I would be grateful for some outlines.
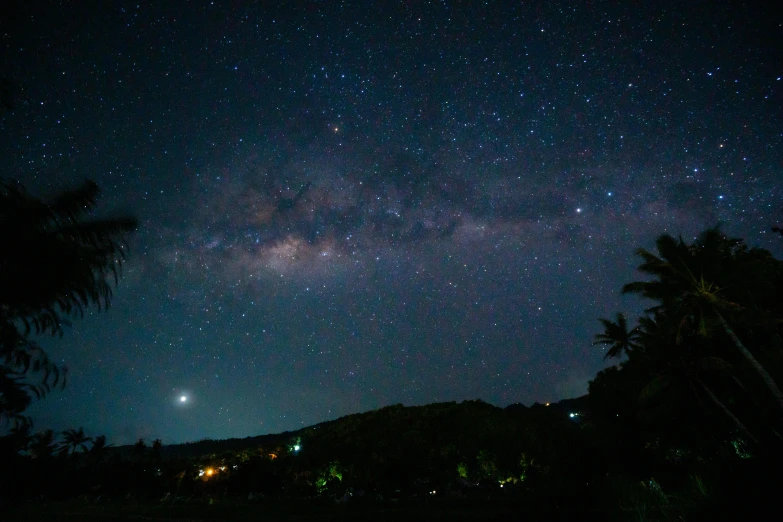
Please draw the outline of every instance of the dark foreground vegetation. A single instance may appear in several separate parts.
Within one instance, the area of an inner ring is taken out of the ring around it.
[[[97,198],[97,187],[90,183],[49,203],[38,202],[14,185],[3,185],[0,201],[0,256],[0,416],[6,432],[0,439],[0,501],[2,520],[468,520],[488,519],[715,520],[776,519],[783,448],[783,284],[783,263],[765,250],[752,248],[711,228],[691,243],[664,234],[657,240],[655,252],[638,250],[646,280],[627,284],[622,291],[646,297],[651,307],[631,325],[623,314],[600,320],[604,330],[593,339],[608,357],[621,361],[596,375],[585,397],[549,405],[496,407],[477,400],[415,407],[393,406],[278,435],[167,446],[155,441],[115,449],[102,437],[90,438],[80,429],[35,432],[24,412],[31,402],[63,383],[64,369],[54,366],[30,335],[34,333],[60,333],[68,317],[93,304],[105,309],[125,251],[124,237],[136,224],[129,218],[88,222],[79,221]]]
[[[549,405],[497,407],[479,401],[435,404],[419,407],[392,406],[280,435],[169,446],[139,444],[107,449],[100,439],[84,452],[70,431],[59,446],[51,445],[48,435],[34,437],[4,470],[6,501],[17,503],[16,516],[31,518],[74,520],[135,519],[230,520],[289,520],[378,519],[449,520],[518,519],[521,515],[538,520],[589,518],[617,520],[707,520],[741,518],[748,503],[758,507],[773,500],[777,482],[770,462],[737,449],[735,438],[720,445],[697,448],[662,443],[654,434],[629,441],[618,437],[614,427],[601,426],[591,411],[588,397]]]

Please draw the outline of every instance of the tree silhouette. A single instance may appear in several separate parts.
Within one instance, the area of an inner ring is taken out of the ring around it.
[[[36,459],[46,459],[51,457],[56,449],[55,436],[54,431],[50,429],[36,433],[32,436],[28,446],[28,449],[32,457]]]
[[[82,427],[77,430],[72,428],[64,431],[62,434],[63,439],[60,445],[59,452],[64,455],[74,455],[80,448],[82,453],[87,452],[87,443],[91,442],[92,438],[86,436]]]
[[[133,451],[134,459],[138,462],[144,459],[148,449],[147,443],[143,438],[139,438],[133,447]]]
[[[638,269],[642,272],[654,276],[653,280],[626,284],[623,288],[623,293],[635,293],[659,302],[650,311],[663,310],[676,317],[678,324],[676,341],[679,345],[686,331],[694,332],[703,337],[713,337],[715,329],[724,333],[749,366],[762,380],[779,405],[783,410],[783,393],[765,368],[741,341],[723,314],[743,311],[743,306],[725,296],[719,280],[723,279],[737,284],[749,271],[748,260],[760,258],[758,251],[749,253],[741,240],[727,238],[716,227],[703,232],[692,246],[665,233],[656,240],[658,256],[641,248],[636,253],[644,260]]]
[[[10,420],[14,422],[14,428],[19,428],[23,426],[29,426],[29,419],[22,414],[32,402],[33,393],[38,390],[38,387],[25,382],[22,376],[5,365],[0,365],[0,422]]]
[[[93,443],[89,451],[93,453],[96,452],[101,452],[108,448],[114,446],[111,444],[106,444],[106,435],[101,435],[93,438]]]
[[[0,182],[0,421],[26,422],[22,413],[33,400],[46,394],[52,387],[65,384],[65,369],[51,362],[44,351],[30,336],[34,334],[62,335],[64,326],[72,315],[81,316],[86,307],[93,305],[102,311],[108,307],[126,255],[126,236],[136,228],[136,220],[130,217],[93,220],[85,220],[85,216],[95,207],[99,194],[98,186],[93,181],[86,181],[80,187],[63,193],[49,201],[43,201],[29,195],[18,183]],[[29,380],[33,373],[41,377],[36,381]]]
[[[680,334],[674,321],[661,310],[652,317],[647,316],[640,320],[640,335],[641,345],[638,354],[642,364],[653,373],[653,377],[642,389],[639,394],[640,402],[648,401],[669,390],[676,389],[675,400],[680,401],[684,395],[697,399],[706,398],[715,407],[746,437],[753,442],[759,442],[745,425],[718,396],[706,382],[709,375],[729,372],[733,369],[728,362],[718,357],[706,355],[703,347],[704,341],[699,339],[691,332],[685,347],[675,339]]]
[[[105,435],[101,435],[94,438],[91,446],[88,452],[87,452],[91,462],[94,465],[100,463],[104,458],[108,449],[114,445],[110,444],[107,444]]]
[[[151,457],[154,462],[160,462],[162,455],[162,451],[163,445],[161,439],[154,439],[151,445]]]
[[[598,319],[604,327],[604,332],[595,335],[593,345],[599,344],[609,346],[609,348],[604,357],[606,359],[611,358],[620,357],[624,354],[628,355],[632,350],[639,347],[639,327],[635,327],[629,331],[625,315],[619,312],[616,317],[616,322],[603,318]]]

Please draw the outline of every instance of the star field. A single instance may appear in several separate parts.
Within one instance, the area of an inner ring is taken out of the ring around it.
[[[93,10],[51,3],[17,8],[1,22],[4,75],[18,85],[19,104],[0,119],[5,175],[21,180],[32,193],[47,195],[89,176],[104,189],[103,212],[128,210],[141,222],[111,311],[77,320],[62,340],[43,340],[50,353],[71,368],[70,386],[33,408],[36,427],[81,427],[117,442],[160,437],[166,442],[254,435],[285,430],[381,406],[479,398],[497,404],[544,402],[580,395],[603,363],[601,351],[589,343],[601,317],[642,309],[641,302],[618,295],[621,285],[636,278],[633,252],[665,231],[689,237],[721,221],[726,231],[780,254],[780,242],[768,231],[783,218],[783,181],[780,158],[783,75],[779,18],[757,7],[739,4],[689,6],[495,2],[293,2],[270,8],[264,2],[185,2],[181,4],[110,2]]]

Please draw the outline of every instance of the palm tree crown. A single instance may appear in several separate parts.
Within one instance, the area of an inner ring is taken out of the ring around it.
[[[783,410],[783,394],[770,374],[742,342],[729,324],[724,315],[743,311],[746,307],[727,296],[727,288],[737,294],[738,287],[761,300],[770,294],[769,289],[757,288],[754,271],[770,265],[772,259],[765,251],[748,249],[741,240],[728,238],[716,227],[703,232],[692,245],[686,244],[682,238],[676,239],[666,233],[655,240],[659,256],[640,248],[636,253],[644,260],[638,270],[653,276],[652,280],[626,284],[623,288],[623,293],[635,293],[658,302],[648,312],[663,312],[675,318],[677,323],[676,344],[681,344],[684,334],[693,333],[705,338],[713,336],[716,330],[725,335],[748,364],[762,380]]]
[[[604,332],[594,335],[594,344],[601,344],[609,347],[604,357],[606,359],[611,358],[620,357],[624,354],[628,354],[633,350],[639,347],[640,330],[638,326],[633,328],[629,332],[626,318],[623,313],[618,313],[616,317],[616,323],[604,318],[598,319],[604,327]]]
[[[38,333],[60,333],[64,318],[74,313],[80,314],[87,305],[94,304],[103,309],[109,305],[112,295],[111,278],[116,283],[126,252],[125,236],[137,227],[136,219],[128,217],[84,221],[84,216],[95,207],[99,193],[98,185],[89,180],[79,188],[66,192],[49,202],[44,202],[29,196],[19,185],[0,183],[0,243],[2,250],[0,257],[0,303],[4,320],[20,320],[27,330],[33,329]]]
[[[78,430],[70,428],[62,433],[63,439],[60,445],[60,452],[66,455],[76,453],[79,448],[83,452],[87,452],[87,443],[91,442],[92,438],[85,435],[83,428],[80,427]]]

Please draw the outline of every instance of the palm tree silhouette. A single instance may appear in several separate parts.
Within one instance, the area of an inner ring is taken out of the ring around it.
[[[100,435],[93,439],[91,447],[87,453],[93,465],[101,462],[104,458],[108,449],[109,448],[113,447],[113,444],[106,444],[106,435]]]
[[[633,350],[639,347],[639,327],[635,327],[629,331],[625,315],[621,313],[617,313],[616,322],[603,318],[598,319],[604,327],[604,332],[595,335],[593,345],[599,344],[609,346],[609,348],[604,357],[606,359],[611,358],[620,357],[624,354],[628,355]]]
[[[0,186],[0,243],[3,247],[0,263],[0,300],[5,320],[21,320],[27,330],[34,329],[36,333],[61,333],[64,319],[71,314],[82,314],[85,307],[94,304],[100,309],[108,308],[112,295],[111,278],[116,283],[127,249],[124,237],[138,226],[136,220],[129,217],[84,221],[85,214],[94,208],[100,191],[95,182],[88,181],[76,189],[64,193],[47,203],[29,196],[19,185],[5,183]]]
[[[21,414],[34,398],[40,398],[54,386],[65,385],[65,368],[51,362],[41,347],[30,337],[31,333],[61,335],[70,315],[82,315],[86,307],[94,305],[101,311],[108,307],[127,252],[126,236],[136,228],[136,219],[123,216],[109,219],[85,220],[85,215],[95,207],[100,190],[94,182],[86,181],[80,187],[63,193],[47,202],[31,197],[19,184],[0,182],[0,385],[4,394],[0,404],[0,419],[24,420]],[[41,375],[40,383],[32,383],[26,378],[30,374]]]
[[[4,421],[9,421],[15,429],[31,428],[31,422],[29,418],[22,414],[29,406],[33,399],[34,392],[38,390],[38,387],[26,382],[21,374],[5,365],[0,364],[0,425]]]
[[[91,442],[92,438],[86,436],[82,427],[77,430],[75,429],[69,429],[62,432],[63,441],[60,444],[59,452],[64,455],[74,455],[80,448],[82,453],[87,452],[87,443]]]
[[[724,333],[744,359],[764,383],[783,410],[783,393],[769,373],[741,341],[724,317],[724,313],[730,313],[742,310],[741,305],[726,298],[722,287],[718,286],[718,279],[741,274],[743,269],[742,263],[745,250],[741,240],[726,238],[716,227],[703,232],[692,246],[667,234],[661,236],[655,241],[659,256],[641,248],[636,253],[644,260],[638,269],[642,272],[654,276],[653,280],[626,284],[623,288],[623,293],[635,293],[659,302],[648,311],[664,311],[677,317],[676,343],[680,344],[686,331],[696,333],[703,337],[712,337],[716,328]]]
[[[712,374],[729,373],[732,369],[731,365],[721,358],[704,354],[703,345],[694,333],[690,331],[686,346],[676,339],[680,334],[676,320],[660,310],[652,316],[645,316],[640,321],[639,333],[640,349],[634,352],[637,361],[652,371],[653,377],[642,389],[639,395],[640,402],[646,402],[673,388],[696,397],[705,397],[746,437],[755,443],[759,442],[745,425],[718,396],[707,383],[706,377]]]

